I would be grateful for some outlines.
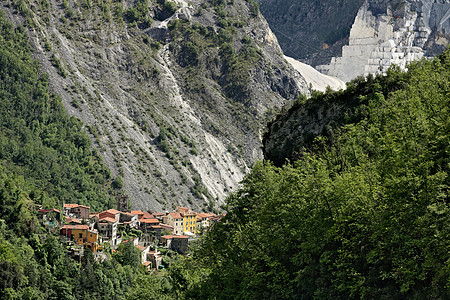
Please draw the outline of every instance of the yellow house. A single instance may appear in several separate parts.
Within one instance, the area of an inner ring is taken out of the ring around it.
[[[88,225],[66,225],[61,228],[61,234],[73,239],[77,244],[81,245],[85,243],[93,243],[91,244],[97,243],[98,239],[98,233],[95,231],[90,230]]]
[[[87,238],[86,239],[88,243],[97,243],[98,239],[98,232],[96,231],[88,230],[87,234]]]
[[[180,214],[183,216],[183,231],[186,232],[190,232],[194,234],[196,234],[197,230],[196,217],[196,213],[191,211],[183,213]]]

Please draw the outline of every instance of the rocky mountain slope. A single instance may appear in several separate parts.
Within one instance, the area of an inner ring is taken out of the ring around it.
[[[318,66],[318,70],[326,74],[338,77],[344,81],[348,81],[359,75],[365,75],[385,72],[391,65],[395,64],[405,69],[407,64],[424,56],[432,56],[442,53],[449,43],[450,37],[450,0],[436,1],[432,0],[412,1],[390,1],[366,0],[358,12],[350,32],[349,44],[343,47],[342,57],[333,57],[330,64]]]
[[[219,0],[186,2],[182,1],[149,0],[127,1],[20,0],[16,1],[2,1],[3,8],[14,23],[26,25],[35,50],[35,56],[49,75],[50,87],[61,95],[67,111],[83,121],[101,155],[116,177],[116,182],[128,195],[133,208],[160,210],[170,209],[177,205],[187,205],[195,209],[212,209],[221,204],[225,195],[235,188],[254,161],[262,158],[259,135],[260,129],[274,111],[307,90],[304,79],[284,60],[276,38],[259,12],[256,4],[250,1],[236,0],[231,3]]]
[[[299,0],[258,0],[263,14],[267,20],[271,28],[276,35],[285,54],[314,66],[320,64],[328,63],[331,57],[340,55],[342,46],[348,41],[349,32],[355,17],[364,0],[315,1]]]

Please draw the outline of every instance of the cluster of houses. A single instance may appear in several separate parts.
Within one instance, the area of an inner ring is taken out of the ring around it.
[[[141,252],[142,263],[150,269],[157,268],[161,265],[162,259],[158,246],[176,251],[182,254],[187,253],[189,240],[194,239],[196,235],[206,229],[214,223],[219,221],[224,216],[211,213],[197,213],[188,208],[178,206],[176,211],[166,213],[136,210],[132,211],[122,211],[111,209],[101,212],[91,212],[89,206],[74,204],[64,204],[62,213],[56,209],[38,209],[38,215],[44,220],[44,224],[49,227],[58,227],[62,238],[79,246],[88,247],[94,252],[102,251],[106,242],[113,251],[122,243],[133,243]],[[140,237],[126,238],[121,236],[121,232],[131,232],[138,229],[141,233]]]

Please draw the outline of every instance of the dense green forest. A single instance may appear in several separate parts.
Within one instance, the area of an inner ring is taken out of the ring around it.
[[[406,74],[394,68],[385,76],[361,78],[349,84],[349,91],[317,93],[309,101],[336,101],[360,91],[357,117],[326,136],[317,136],[312,146],[300,152],[296,161],[288,162],[283,167],[275,167],[270,161],[258,163],[243,182],[243,187],[228,198],[227,215],[206,237],[190,262],[198,271],[197,275],[177,278],[178,285],[186,298],[293,299],[432,299],[447,299],[450,295],[449,185],[450,121],[449,116],[450,84],[450,50],[432,61],[422,61],[412,64]],[[300,109],[308,104],[300,100],[293,109]]]
[[[49,92],[46,74],[40,72],[38,63],[30,58],[31,50],[24,27],[14,28],[0,10],[0,214],[0,299],[141,299],[141,296],[147,299],[164,299],[164,282],[157,277],[147,275],[140,263],[140,252],[129,243],[120,246],[117,254],[105,251],[110,260],[98,264],[90,251],[79,262],[68,257],[66,248],[56,235],[47,232],[36,217],[35,203],[48,207],[61,207],[62,201],[86,204],[97,210],[113,207],[112,186],[113,180],[100,158],[91,147],[89,137],[85,134],[79,121],[67,115],[58,96]]]

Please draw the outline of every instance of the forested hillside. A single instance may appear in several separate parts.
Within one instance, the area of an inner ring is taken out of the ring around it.
[[[317,93],[312,99],[299,101],[287,114],[311,108],[312,102],[328,105],[352,95],[360,94],[355,114],[336,126],[329,128],[325,135],[317,135],[308,146],[298,150],[295,160],[276,168],[270,161],[260,162],[245,179],[242,188],[228,198],[226,217],[212,229],[190,262],[202,271],[197,278],[181,278],[187,298],[292,299],[444,299],[450,297],[449,240],[449,175],[450,127],[449,108],[450,50],[443,55],[431,61],[420,61],[410,66],[408,74],[392,69],[387,75],[360,79],[350,84],[348,91]]]
[[[0,35],[0,166],[1,173],[24,177],[30,189],[31,199],[37,203],[53,207],[57,205],[62,206],[62,201],[87,204],[98,210],[116,204],[112,197],[113,190],[110,172],[105,166],[96,151],[92,149],[90,139],[82,129],[81,121],[67,115],[58,95],[51,93],[48,88],[48,75],[40,71],[39,63],[30,58],[31,50],[24,27],[14,28],[12,24],[6,21],[1,12]]]
[[[159,293],[164,289],[160,279],[144,275],[139,251],[129,243],[119,246],[119,252],[106,262],[98,263],[89,251],[79,262],[67,256],[67,249],[60,239],[47,231],[36,217],[36,205],[62,208],[62,200],[87,204],[98,210],[111,207],[114,203],[112,195],[114,182],[98,156],[92,149],[89,138],[81,129],[82,125],[80,121],[67,115],[58,96],[49,92],[47,75],[41,72],[38,63],[30,58],[31,50],[25,30],[20,27],[16,28],[5,20],[4,14],[0,13],[0,221],[0,299],[106,299],[137,299],[141,286],[146,286],[145,292],[157,299],[164,299],[165,295]]]

